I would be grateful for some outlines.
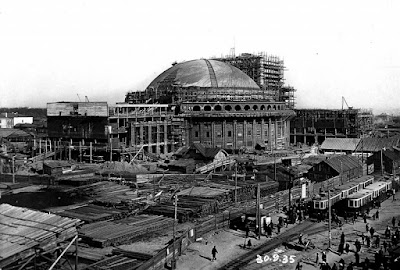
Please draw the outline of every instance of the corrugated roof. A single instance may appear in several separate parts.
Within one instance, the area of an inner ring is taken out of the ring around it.
[[[61,217],[53,214],[36,211],[25,208],[12,206],[8,204],[0,204],[0,267],[2,268],[15,261],[15,258],[23,259],[35,254],[35,248],[40,248],[47,249],[53,246],[49,245],[50,241],[56,242],[71,238],[77,235],[76,227],[81,220]]]
[[[400,160],[400,152],[398,151],[388,150],[384,150],[386,151],[382,151],[382,154],[389,158],[391,160],[396,161]]]
[[[17,137],[26,137],[31,136],[31,135],[24,131],[19,129],[5,128],[0,128],[0,138]]]
[[[326,138],[322,144],[320,149],[327,150],[347,151],[355,151],[356,148],[361,139],[357,138]]]
[[[324,161],[327,164],[332,168],[339,173],[341,172],[345,172],[349,170],[361,167],[361,164],[358,158],[353,156],[347,155],[342,155],[340,156],[335,156],[331,158]]]
[[[359,143],[356,149],[357,152],[377,152],[381,150],[382,148],[391,149],[395,146],[399,146],[400,136],[392,136],[394,137],[386,138],[363,138]]]
[[[205,157],[210,158],[214,158],[216,154],[218,154],[219,151],[223,149],[219,148],[216,148],[218,147],[212,148],[200,143],[193,143],[191,147],[196,149]]]
[[[193,60],[176,64],[162,73],[155,79],[150,84],[148,87],[158,88],[158,86],[167,84],[170,85],[178,85],[181,87],[220,87],[252,89],[259,90],[259,86],[246,74],[237,68],[229,64],[214,60],[198,59],[200,60]]]

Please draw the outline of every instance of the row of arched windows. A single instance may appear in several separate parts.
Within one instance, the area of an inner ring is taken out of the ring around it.
[[[240,104],[234,105],[225,105],[223,106],[219,104],[213,106],[211,105],[206,105],[202,107],[198,105],[193,106],[193,111],[229,111],[251,111],[249,110],[257,111],[262,110],[260,111],[271,110],[279,110],[284,109],[284,105],[266,105],[268,106],[262,105],[260,106],[256,104],[254,105],[238,105]]]

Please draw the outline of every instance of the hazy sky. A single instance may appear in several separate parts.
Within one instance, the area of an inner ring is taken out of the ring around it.
[[[79,101],[77,94],[84,100],[86,95],[92,101],[122,102],[127,91],[142,90],[160,73],[171,66],[171,62],[225,55],[235,46],[236,55],[246,52],[253,53],[263,51],[284,58],[286,83],[296,88],[297,108],[341,108],[341,96],[345,97],[349,105],[358,108],[372,108],[377,112],[400,109],[400,1],[264,1],[219,1],[215,0],[189,1],[125,1],[111,0],[75,1],[40,0],[19,1],[0,1],[0,107],[22,106],[45,107],[47,102],[66,101]]]

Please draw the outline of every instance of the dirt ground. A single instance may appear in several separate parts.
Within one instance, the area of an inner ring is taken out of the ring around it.
[[[343,257],[346,269],[350,262],[355,262],[355,248],[354,244],[357,238],[362,243],[362,239],[361,235],[366,232],[366,224],[360,216],[355,222],[349,221],[343,224],[341,228],[332,224],[331,237],[331,249],[328,250],[328,231],[306,237],[314,244],[315,248],[304,251],[297,251],[293,249],[287,249],[283,246],[266,254],[260,254],[262,258],[267,254],[271,259],[265,263],[260,257],[258,263],[256,258],[248,265],[243,269],[259,269],[272,270],[295,269],[298,262],[303,265],[302,270],[315,270],[320,269],[321,254],[324,250],[327,255],[327,262],[331,267],[335,262],[338,267],[338,262]],[[234,258],[243,254],[249,250],[242,249],[239,245],[243,245],[244,239],[244,231],[224,230],[209,235],[205,237],[201,241],[191,244],[184,254],[178,258],[177,265],[177,269],[181,270],[210,269],[217,269],[229,262]],[[379,213],[379,219],[373,219],[372,216],[378,209],[376,208],[371,211],[367,219],[367,223],[376,230],[376,234],[380,235],[381,241],[379,248],[373,247],[368,248],[363,243],[360,254],[360,262],[363,262],[367,256],[371,262],[374,261],[374,255],[382,246],[383,241],[390,242],[383,233],[388,225],[393,231],[398,227],[392,228],[391,222],[393,215],[396,219],[396,227],[400,217],[400,197],[398,191],[394,202],[391,197],[382,203]],[[340,240],[340,236],[343,231],[345,235],[345,241],[350,244],[350,252],[341,254],[338,253],[338,247]],[[216,262],[211,260],[212,256],[211,251],[215,245],[218,251]],[[253,247],[258,245],[263,241],[268,241],[263,236],[260,241],[251,237]],[[280,255],[281,260],[274,262],[273,260],[273,253]],[[287,263],[282,263],[283,256],[287,256]],[[317,253],[319,253],[319,262],[316,263]],[[288,227],[283,230],[291,229],[291,225]],[[356,267],[353,269],[362,269]]]

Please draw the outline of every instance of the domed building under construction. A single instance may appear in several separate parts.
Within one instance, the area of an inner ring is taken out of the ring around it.
[[[117,104],[110,118],[110,124],[115,127],[113,139],[126,144],[127,147],[143,147],[150,153],[163,153],[172,152],[182,145],[189,145],[193,143],[200,143],[214,147],[220,147],[230,151],[262,149],[267,150],[285,148],[289,143],[289,120],[295,113],[285,102],[273,100],[270,95],[251,78],[241,70],[225,62],[214,60],[199,59],[175,64],[155,78],[144,91],[129,92],[126,96],[125,103]]]

